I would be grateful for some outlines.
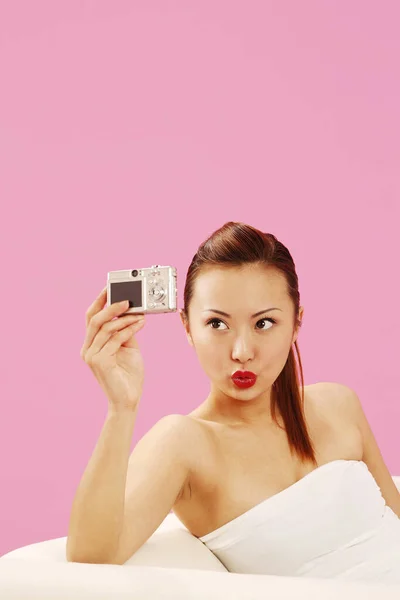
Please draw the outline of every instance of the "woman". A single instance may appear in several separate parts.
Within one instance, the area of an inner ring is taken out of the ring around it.
[[[200,246],[189,267],[184,293],[184,308],[180,313],[187,337],[211,383],[209,396],[190,414],[163,416],[138,443],[129,457],[130,445],[143,386],[143,361],[134,334],[144,326],[144,316],[124,315],[129,305],[115,304],[105,308],[105,289],[86,313],[87,334],[80,354],[94,373],[108,400],[108,414],[101,434],[74,498],[67,542],[67,558],[71,561],[122,564],[143,545],[172,509],[185,526],[215,554],[230,572],[400,582],[400,495],[383,460],[356,394],[347,386],[325,382],[305,386],[297,340],[304,313],[301,307],[295,266],[288,249],[273,236],[242,223],[227,222]],[[293,346],[297,353],[301,379],[299,383]]]

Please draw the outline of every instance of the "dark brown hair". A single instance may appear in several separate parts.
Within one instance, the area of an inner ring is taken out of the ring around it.
[[[293,259],[288,249],[272,234],[262,232],[246,223],[229,221],[207,238],[199,247],[188,269],[184,291],[184,307],[182,311],[187,321],[189,320],[189,307],[193,296],[195,281],[201,272],[213,266],[239,267],[246,264],[255,264],[278,270],[285,276],[288,293],[294,304],[294,326],[301,327],[299,318],[300,298],[298,287],[298,280]],[[304,379],[301,359],[296,339],[294,345],[296,350],[301,379],[301,395],[299,389],[299,380],[295,356],[292,344],[285,366],[272,386],[271,401],[271,413],[273,419],[279,427],[276,417],[277,408],[283,420],[291,452],[295,452],[304,461],[312,461],[316,466],[315,450],[308,433],[304,415]]]

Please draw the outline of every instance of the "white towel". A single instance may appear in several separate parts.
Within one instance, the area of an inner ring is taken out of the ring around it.
[[[264,501],[212,532],[199,538],[230,572],[339,579],[339,580],[396,583],[400,583],[400,520],[386,503],[374,478],[363,461],[339,459],[320,466],[292,485]]]

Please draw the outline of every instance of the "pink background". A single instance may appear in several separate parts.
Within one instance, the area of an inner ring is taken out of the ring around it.
[[[228,220],[240,220],[275,234],[289,247],[296,263],[305,318],[299,341],[306,382],[336,381],[353,387],[358,393],[391,474],[400,474],[399,339],[400,46],[398,1],[379,1],[170,1],[0,1],[0,151],[2,322],[0,453],[1,469],[0,554],[29,543],[67,535],[71,502],[102,428],[107,408],[101,388],[79,354],[85,334],[85,311],[106,283],[107,271],[161,264],[178,267],[178,306],[182,306],[185,273],[198,246],[209,234]],[[178,313],[150,316],[138,337],[146,364],[146,381],[132,446],[163,414],[189,412],[207,396],[210,385],[185,337]]]

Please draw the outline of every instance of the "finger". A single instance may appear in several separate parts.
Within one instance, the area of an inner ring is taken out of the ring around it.
[[[120,329],[115,332],[111,335],[106,336],[102,335],[103,331],[101,330],[95,339],[92,345],[89,349],[86,356],[86,361],[88,362],[93,359],[94,356],[98,356],[101,354],[105,354],[111,356],[118,352],[121,346],[126,344],[133,336],[133,334],[141,328],[143,324],[143,318],[141,320]]]
[[[92,343],[94,338],[102,327],[108,322],[118,321],[117,317],[126,316],[125,313],[129,305],[128,301],[122,301],[120,302],[111,304],[111,305],[101,310],[92,316],[87,326],[87,330],[85,344],[88,348]]]
[[[99,327],[95,323],[97,316],[93,317],[89,325],[85,340],[81,350],[81,355],[84,359],[86,352],[90,351],[91,355],[99,352],[109,339],[117,332],[137,322],[140,318],[140,316],[129,314],[120,317],[120,318],[105,322]]]
[[[144,318],[134,324],[127,327],[123,330],[112,336],[104,348],[105,352],[107,346],[107,354],[111,355],[115,354],[120,350],[121,346],[125,348],[134,348],[139,349],[139,346],[135,336],[140,330],[144,325]]]
[[[98,296],[90,306],[86,312],[86,327],[88,326],[89,322],[93,316],[103,309],[104,305],[106,304],[107,294],[107,286],[105,286]]]

